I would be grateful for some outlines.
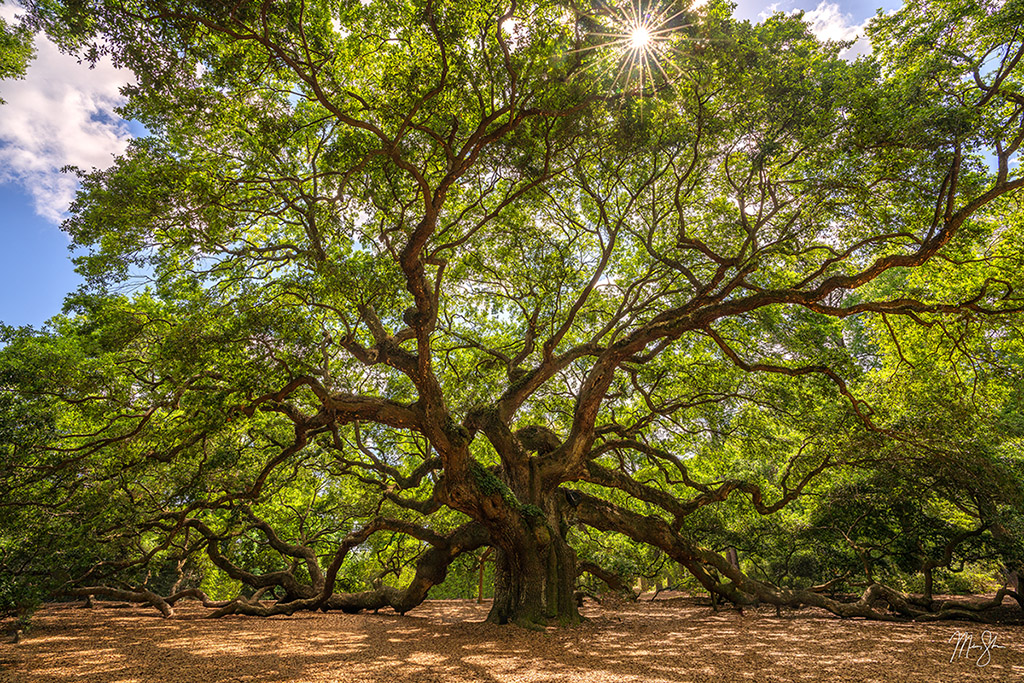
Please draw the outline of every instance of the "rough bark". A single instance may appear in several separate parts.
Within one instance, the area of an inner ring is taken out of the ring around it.
[[[494,599],[488,621],[500,624],[513,623],[530,628],[541,626],[552,620],[564,625],[578,623],[580,619],[574,596],[577,572],[575,553],[565,540],[565,528],[558,518],[557,506],[549,502],[549,514],[542,514],[537,506],[527,506],[518,528],[495,541],[498,551],[496,565]]]
[[[565,512],[568,505],[564,495],[557,487],[558,478],[543,466],[542,454],[549,454],[558,447],[558,437],[546,427],[530,426],[513,433],[497,411],[482,411],[470,417],[469,422],[474,428],[482,429],[501,459],[499,466],[488,468],[474,462],[469,469],[467,480],[461,483],[461,500],[472,499],[474,503],[463,509],[488,529],[496,552],[494,601],[487,621],[500,624],[513,623],[530,628],[538,628],[552,621],[564,624],[578,623],[580,619],[574,596],[577,572],[575,553],[566,540]],[[446,499],[451,500],[458,483],[449,479]],[[535,451],[539,455],[531,457],[528,451]]]

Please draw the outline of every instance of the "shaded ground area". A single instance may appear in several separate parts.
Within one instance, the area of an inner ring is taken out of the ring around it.
[[[100,603],[92,611],[76,605],[51,605],[36,614],[31,632],[19,645],[0,644],[0,682],[14,683],[282,682],[407,682],[520,681],[524,682],[793,681],[1024,681],[1024,629],[1017,625],[984,626],[959,622],[922,624],[843,621],[813,610],[785,611],[777,618],[774,609],[712,612],[705,601],[663,594],[657,600],[601,606],[588,602],[584,612],[590,621],[578,628],[536,632],[481,623],[489,606],[467,601],[429,601],[404,617],[388,611],[377,614],[303,614],[275,618],[229,617],[214,621],[201,618],[208,611],[188,604],[180,605],[174,618],[163,620],[154,609]],[[955,658],[956,631],[972,635],[974,647]]]

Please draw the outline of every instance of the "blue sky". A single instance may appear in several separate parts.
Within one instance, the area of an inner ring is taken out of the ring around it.
[[[58,228],[76,188],[74,177],[58,170],[68,164],[87,168],[108,166],[132,136],[142,133],[140,125],[121,120],[113,111],[120,100],[118,88],[132,78],[130,73],[116,71],[108,62],[91,69],[60,53],[46,39],[37,39],[37,57],[24,80],[0,82],[0,97],[8,102],[0,107],[0,323],[39,326],[61,310],[64,296],[81,284],[70,260],[68,237]],[[821,2],[794,0],[765,3],[739,0],[736,15],[753,21],[774,11],[790,12],[799,8],[809,12],[805,17],[821,38],[853,38],[861,25],[881,8],[889,11],[900,4],[891,0],[842,0]],[[9,0],[0,3],[0,16],[10,21],[18,12]]]

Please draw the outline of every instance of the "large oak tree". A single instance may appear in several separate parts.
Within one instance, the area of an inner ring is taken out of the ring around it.
[[[576,621],[574,524],[617,533],[664,550],[710,591],[734,601],[820,605],[840,615],[889,616],[872,605],[881,596],[904,618],[964,614],[968,607],[916,600],[876,582],[852,604],[753,578],[701,541],[700,514],[738,500],[760,516],[781,511],[829,474],[903,448],[938,458],[951,453],[883,411],[860,386],[881,354],[889,364],[916,330],[973,330],[976,347],[1003,354],[1015,340],[1024,259],[1016,156],[1024,135],[1022,2],[934,1],[877,18],[870,29],[875,52],[854,62],[839,58],[844,45],[817,41],[799,16],[776,15],[757,25],[733,20],[725,3],[623,7],[557,2],[494,4],[454,1],[98,2],[33,3],[33,21],[84,54],[107,52],[138,76],[123,112],[149,129],[111,168],[87,173],[65,229],[85,252],[78,264],[89,283],[45,334],[8,333],[4,372],[9,502],[57,521],[69,500],[96,512],[88,531],[108,543],[102,557],[82,557],[68,590],[148,600],[164,610],[194,589],[163,597],[143,587],[142,571],[159,557],[204,555],[210,564],[255,590],[277,590],[278,603],[232,600],[218,611],[269,614],[305,608],[413,608],[460,554],[489,544],[498,554],[494,622]],[[365,593],[337,590],[353,550],[384,529],[423,543],[412,582],[401,590],[381,582]],[[272,568],[231,549],[248,532],[287,561]],[[990,532],[999,498],[977,515]],[[887,356],[864,338],[893,338]],[[647,27],[648,41],[630,38],[637,24]],[[931,567],[951,560],[941,547]]]

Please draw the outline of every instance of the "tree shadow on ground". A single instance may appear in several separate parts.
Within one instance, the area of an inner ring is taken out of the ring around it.
[[[479,681],[569,682],[574,681],[823,681],[1007,680],[1024,676],[1024,640],[1018,628],[957,623],[925,624],[839,620],[809,609],[775,616],[774,610],[713,611],[695,601],[676,599],[585,608],[589,621],[578,628],[537,631],[482,623],[489,607],[469,601],[431,601],[403,617],[391,612],[354,615],[309,613],[265,619],[238,616],[209,621],[200,607],[183,605],[175,618],[165,620],[146,608],[84,610],[72,605],[49,606],[37,616],[32,632],[20,645],[0,645],[0,681],[130,683],[165,681],[199,682],[384,681],[403,683]],[[968,632],[979,647],[986,630],[1002,648],[974,649],[958,658],[949,639],[954,632]]]

